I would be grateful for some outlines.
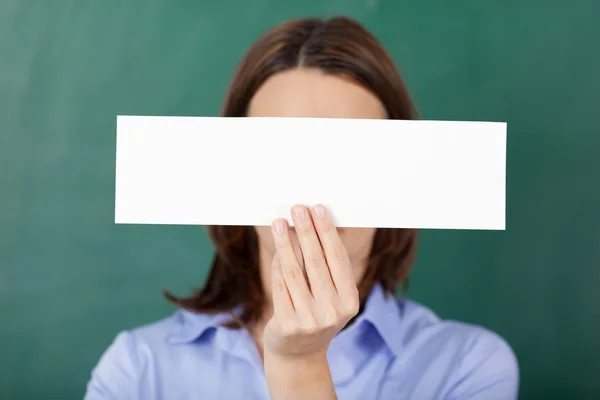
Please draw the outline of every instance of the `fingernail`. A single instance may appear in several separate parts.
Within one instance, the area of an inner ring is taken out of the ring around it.
[[[273,227],[277,234],[282,235],[284,231],[285,228],[283,220],[279,219],[278,219],[274,221]]]
[[[315,206],[315,212],[318,217],[324,217],[326,214],[326,210],[323,205],[319,205]]]
[[[297,219],[300,220],[304,219],[306,212],[305,207],[298,205],[296,206],[294,206],[292,211]]]

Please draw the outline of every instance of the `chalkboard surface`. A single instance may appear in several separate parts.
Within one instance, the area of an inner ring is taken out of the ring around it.
[[[115,132],[117,114],[217,116],[232,73],[244,50],[266,29],[290,17],[344,14],[360,20],[381,39],[397,61],[424,119],[508,121],[507,230],[500,232],[470,231],[424,231],[409,295],[446,317],[481,324],[500,333],[511,343],[520,361],[523,399],[587,399],[600,397],[600,163],[600,134],[597,121],[600,109],[600,1],[470,0],[409,2],[400,0],[206,1],[129,0],[71,1],[1,0],[0,13],[0,399],[81,399],[92,367],[118,331],[161,318],[173,310],[160,296],[162,287],[181,294],[202,283],[213,252],[202,227],[114,225]]]

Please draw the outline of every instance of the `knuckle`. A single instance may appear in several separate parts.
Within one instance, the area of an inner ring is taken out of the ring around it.
[[[354,317],[358,312],[360,307],[360,304],[358,298],[353,298],[346,302],[346,314],[350,316],[350,317]]]
[[[319,326],[317,325],[315,321],[308,321],[303,325],[301,330],[302,330],[303,335],[310,336],[317,334],[320,330]]]
[[[277,280],[275,284],[275,289],[279,292],[283,292],[284,288],[284,283],[279,280]]]
[[[324,266],[325,264],[325,260],[323,255],[319,253],[313,253],[308,255],[305,259],[305,261],[308,267],[313,268],[319,268]]]
[[[352,294],[343,299],[342,306],[344,311],[344,315],[350,318],[354,317],[359,311],[360,307],[360,302],[359,298],[358,289],[354,289]]]
[[[323,324],[324,328],[332,328],[338,325],[339,323],[340,318],[340,314],[336,308],[331,306],[325,308],[322,312],[323,316]]]
[[[292,337],[298,334],[298,326],[296,322],[288,319],[280,323],[280,334],[284,337]]]
[[[279,271],[281,270],[281,263],[278,254],[274,254],[276,255],[273,257],[271,265],[274,270]]]
[[[275,245],[276,249],[280,250],[284,250],[291,246],[290,242],[287,239],[283,238],[276,241],[275,240]]]
[[[282,267],[282,271],[284,275],[285,276],[286,276],[293,279],[297,278],[301,271],[300,270],[296,265],[292,264],[286,264]]]
[[[335,246],[332,250],[332,255],[331,253],[332,260],[333,262],[340,263],[346,262],[347,258],[347,253],[344,247],[342,246]]]
[[[287,292],[287,288],[285,287],[285,283],[279,277],[275,283],[275,290],[279,293],[288,295],[285,293]]]

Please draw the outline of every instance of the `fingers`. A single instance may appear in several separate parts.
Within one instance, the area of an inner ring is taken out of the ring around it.
[[[309,281],[310,289],[317,305],[319,306],[332,299],[336,295],[334,286],[330,274],[328,265],[310,215],[305,206],[297,205],[292,208],[292,216],[303,256],[304,260],[307,277]]]
[[[306,267],[306,276],[296,256],[289,234],[287,223],[284,219],[276,219],[272,225],[276,254],[273,266],[274,273],[273,286],[280,285],[286,287],[289,301],[279,305],[276,312],[289,313],[291,308],[299,323],[309,331],[313,329],[333,327],[344,323],[356,314],[359,308],[359,296],[350,260],[332,219],[323,206],[317,206],[310,212],[303,206],[292,207],[292,216]],[[280,287],[278,297],[283,297],[284,290]]]
[[[308,325],[314,324],[314,319],[311,312],[314,308],[314,303],[301,267],[295,255],[292,243],[289,236],[288,227],[286,221],[282,219],[278,219],[273,222],[272,229],[276,250],[276,254],[275,258],[278,258],[278,264],[294,308],[298,317],[303,324]]]
[[[348,255],[335,226],[330,216],[325,207],[321,205],[316,205],[311,212],[313,221],[328,264],[332,281],[342,302],[353,311],[358,308],[358,296],[356,283]]]

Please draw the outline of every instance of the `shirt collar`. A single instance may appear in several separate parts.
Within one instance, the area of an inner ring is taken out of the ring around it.
[[[340,340],[343,336],[351,335],[354,330],[361,329],[363,324],[367,322],[374,328],[390,350],[397,356],[401,354],[403,347],[401,330],[401,324],[403,309],[396,297],[385,292],[380,284],[376,284],[367,298],[363,311],[350,327],[340,333]],[[169,338],[170,343],[189,343],[196,340],[209,330],[215,330],[232,318],[230,313],[220,313],[213,315],[200,314],[180,309],[174,316],[175,320]],[[241,306],[233,310],[233,314],[240,315]]]
[[[335,384],[343,385],[353,380],[357,373],[368,361],[375,354],[379,352],[382,347],[388,350],[391,355],[397,357],[403,350],[401,329],[402,309],[394,296],[386,294],[381,285],[376,285],[367,298],[361,314],[345,329],[340,332],[332,341],[328,350],[328,358],[330,362],[332,378]]]
[[[392,294],[386,293],[380,284],[376,284],[367,298],[362,314],[358,318],[354,325],[358,325],[363,321],[370,323],[380,336],[391,351],[397,356],[401,354],[403,349],[402,320],[404,308],[402,303]]]
[[[224,324],[231,321],[232,317],[230,313],[223,312],[212,315],[197,313],[182,309],[179,309],[173,317],[174,319],[168,340],[172,344],[181,344],[190,343],[200,338],[206,332],[210,330],[215,330]],[[234,314],[238,315],[242,308],[238,307],[233,310]]]

